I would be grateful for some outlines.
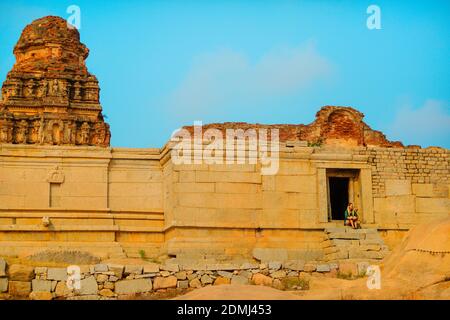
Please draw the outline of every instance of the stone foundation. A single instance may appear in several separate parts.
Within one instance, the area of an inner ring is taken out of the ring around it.
[[[80,288],[69,289],[67,282],[69,268],[59,267],[35,267],[17,264],[7,265],[4,259],[0,258],[0,298],[44,300],[60,299],[79,300],[100,300],[123,299],[141,294],[156,293],[164,293],[168,290],[174,290],[178,295],[188,290],[210,285],[245,284],[270,286],[282,290],[307,290],[309,286],[309,277],[315,274],[331,277],[357,278],[364,275],[369,265],[369,261],[352,262],[320,263],[297,260],[283,262],[275,261],[260,263],[238,262],[190,265],[167,262],[163,264],[144,262],[140,264],[127,265],[107,263],[80,266]]]

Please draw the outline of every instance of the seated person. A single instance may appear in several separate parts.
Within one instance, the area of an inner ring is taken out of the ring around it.
[[[358,209],[354,208],[353,204],[351,203],[349,203],[347,208],[345,212],[344,219],[344,225],[349,226],[350,226],[354,229],[356,229],[360,227],[360,225],[358,219],[358,212],[357,214]]]

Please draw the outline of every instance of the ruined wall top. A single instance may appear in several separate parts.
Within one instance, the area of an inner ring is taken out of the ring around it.
[[[89,52],[86,46],[80,42],[80,35],[77,29],[70,25],[62,17],[48,16],[36,20],[25,27],[14,49],[16,61],[12,69],[8,74],[2,86],[2,100],[0,100],[0,143],[33,144],[110,146],[110,132],[109,125],[104,122],[99,96],[100,91],[97,78],[88,72],[85,62]]]
[[[403,147],[403,143],[396,141],[389,141],[382,132],[371,129],[363,120],[364,114],[350,107],[332,106],[323,106],[316,114],[316,119],[311,123],[306,125],[302,124],[273,124],[269,125],[261,124],[251,124],[243,122],[235,122],[215,123],[203,125],[203,129],[213,128],[221,130],[225,134],[226,129],[241,129],[245,130],[254,128],[279,129],[279,137],[280,141],[306,141],[309,145],[318,146],[322,144],[353,147],[353,146],[359,146],[398,147]],[[193,126],[184,127],[193,134]]]

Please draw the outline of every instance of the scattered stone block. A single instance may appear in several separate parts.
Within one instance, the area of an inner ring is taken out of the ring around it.
[[[48,268],[47,275],[47,279],[49,280],[66,281],[68,276],[67,273],[67,269],[65,268]]]
[[[316,271],[319,272],[329,272],[331,270],[329,265],[327,264],[319,264],[318,266],[317,264]]]
[[[3,293],[8,291],[8,279],[6,278],[0,278],[0,293]]]
[[[283,268],[296,271],[301,271],[304,269],[305,261],[301,260],[291,260],[283,263]]]
[[[99,295],[105,297],[114,297],[115,295],[115,293],[110,289],[105,288],[99,291]]]
[[[80,289],[79,291],[81,295],[96,295],[98,291],[98,286],[96,280],[94,276],[91,276],[87,278],[80,281]]]
[[[39,280],[33,279],[32,282],[32,290],[38,292],[51,292],[52,286],[52,281],[44,280]]]
[[[31,266],[16,264],[14,264],[10,266],[8,271],[9,275],[9,280],[14,281],[31,281],[34,277],[34,268]]]
[[[214,282],[214,285],[218,285],[229,284],[231,283],[231,279],[226,277],[225,277],[220,276],[216,278]]]
[[[9,281],[9,294],[14,297],[28,297],[31,292],[31,282],[25,281]]]
[[[65,281],[61,281],[57,283],[55,290],[55,296],[58,297],[64,297],[70,295],[73,291],[68,288],[66,283]]]
[[[253,274],[252,280],[255,285],[261,285],[268,286],[272,286],[273,279],[270,277],[259,273],[254,275]]]
[[[155,263],[149,263],[144,265],[143,270],[144,273],[158,273],[160,270],[159,265]]]
[[[209,276],[207,275],[203,275],[200,280],[203,285],[209,284],[213,283],[213,279]]]
[[[103,283],[105,282],[108,281],[109,277],[108,275],[100,274],[98,274],[96,280],[98,281],[96,282]]]
[[[175,276],[178,280],[185,280],[187,277],[186,271],[180,271],[176,273]]]
[[[108,270],[114,272],[114,276],[115,276],[119,279],[121,279],[123,275],[124,270],[124,266],[119,264],[108,264]]]
[[[184,289],[190,288],[189,287],[189,281],[187,280],[181,280],[183,281],[178,281],[177,286],[177,288]]]
[[[249,278],[245,277],[238,275],[234,275],[231,280],[231,284],[248,284],[248,279]]]
[[[283,270],[279,270],[277,271],[276,271],[270,274],[271,277],[274,278],[282,278],[286,277],[286,272]]]
[[[168,264],[161,265],[160,268],[162,270],[172,272],[178,272],[179,270],[179,265],[177,264],[172,263],[168,263]]]
[[[150,279],[137,279],[133,280],[122,280],[115,283],[115,292],[118,294],[134,294],[148,292],[152,290],[152,283]]]
[[[197,278],[194,279],[189,282],[189,286],[192,288],[201,288],[202,286],[200,280]]]
[[[2,277],[6,276],[6,261],[2,258],[0,258],[0,277]]]
[[[47,273],[47,267],[35,267],[34,271],[36,275],[41,275]]]
[[[276,261],[272,261],[268,263],[268,265],[269,269],[274,270],[279,270],[281,268],[282,264],[281,262]]]
[[[253,274],[251,271],[242,271],[238,273],[240,274],[238,275],[245,277],[249,279],[251,279],[251,278]]]
[[[306,272],[314,272],[316,269],[316,265],[311,263],[308,263],[304,265],[304,269],[302,269]]]
[[[251,269],[256,269],[260,266],[259,265],[255,263],[251,263],[248,262],[244,263],[238,268],[235,269],[239,269],[244,270]]]
[[[125,274],[142,274],[143,268],[143,266],[141,265],[126,265],[125,268]]]
[[[47,291],[34,291],[30,293],[29,298],[32,300],[52,300],[53,298],[53,296],[51,292]]]
[[[94,272],[107,272],[108,270],[108,266],[105,264],[97,264],[95,265],[94,266]]]
[[[219,276],[224,277],[230,279],[233,277],[233,273],[225,271],[219,271],[217,272]]]
[[[176,288],[177,286],[177,278],[174,276],[171,276],[167,277],[156,277],[154,280],[153,286],[154,290],[170,288]]]

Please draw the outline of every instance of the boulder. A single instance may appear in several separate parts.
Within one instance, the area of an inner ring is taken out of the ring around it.
[[[201,288],[202,286],[200,280],[197,278],[195,278],[189,282],[189,286],[193,288]]]
[[[214,282],[214,285],[217,285],[230,284],[231,282],[230,278],[224,277],[219,276],[219,277],[216,278]]]
[[[270,286],[272,285],[273,280],[271,277],[258,273],[254,275],[253,274],[252,280],[255,285],[259,285]]]

